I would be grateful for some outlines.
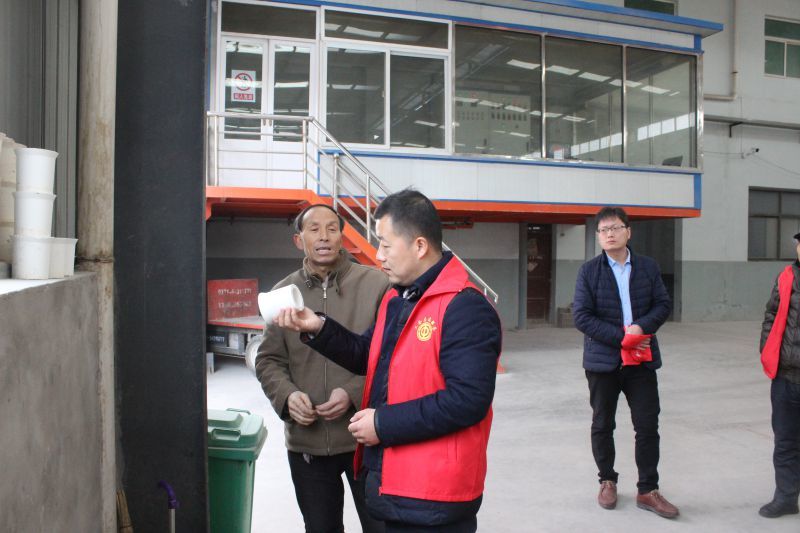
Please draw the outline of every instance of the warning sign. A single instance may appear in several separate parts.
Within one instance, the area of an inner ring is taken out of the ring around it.
[[[256,103],[256,87],[257,83],[255,71],[247,70],[232,70],[231,74],[232,78],[232,101],[239,102],[245,102]]]

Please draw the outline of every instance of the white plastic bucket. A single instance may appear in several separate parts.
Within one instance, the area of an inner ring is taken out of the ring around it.
[[[17,279],[48,279],[50,267],[50,257],[53,237],[36,237],[13,235],[13,250],[12,273],[13,277]]]
[[[16,157],[14,148],[17,146],[22,147],[22,145],[16,145],[12,139],[6,136],[3,141],[3,148],[0,152],[0,181],[5,181],[13,183],[16,187]]]
[[[14,217],[15,236],[50,237],[52,230],[52,218],[55,195],[50,193],[18,191],[13,193],[15,201]]]
[[[12,254],[12,248],[11,237],[13,234],[13,224],[10,223],[0,222],[0,261],[11,263]]]
[[[0,179],[0,223],[4,222],[13,223],[14,217],[14,205],[13,194],[15,186],[14,182],[10,182]]]
[[[17,169],[16,176],[17,191],[28,192],[34,192],[53,193],[54,187],[55,165],[58,153],[53,151],[35,148],[15,148]]]
[[[50,265],[49,278],[61,278],[70,276],[74,274],[75,247],[78,239],[66,238],[54,238],[52,243],[50,261]]]

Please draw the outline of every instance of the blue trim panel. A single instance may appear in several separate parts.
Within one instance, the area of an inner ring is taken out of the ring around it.
[[[564,162],[544,160],[511,160],[488,158],[480,158],[465,156],[456,156],[412,154],[398,154],[364,151],[350,151],[353,156],[366,158],[370,157],[421,160],[429,160],[447,162],[469,162],[487,164],[521,165],[534,166],[566,167],[574,169],[589,169],[628,172],[641,172],[667,174],[694,175],[699,176],[694,169],[688,169],[682,170],[678,169],[620,166],[601,165],[581,162]],[[325,149],[325,153],[329,154],[342,153],[338,149]]]
[[[347,8],[373,12],[423,17],[471,24],[486,25],[495,27],[540,33],[555,36],[585,38],[595,41],[645,47],[687,53],[700,53],[702,49],[696,46],[697,36],[693,47],[681,47],[654,42],[615,38],[611,36],[593,34],[527,25],[502,22],[415,11],[381,8],[321,0],[269,0],[275,3]],[[561,15],[570,18],[582,18],[568,15]],[[506,9],[519,10],[519,8],[504,8]]]
[[[609,14],[615,14],[678,24],[695,26],[711,30],[722,31],[724,25],[711,21],[691,18],[646,11],[641,10],[579,0],[525,0],[532,3],[538,3],[585,10]],[[478,4],[491,5],[485,2],[481,2],[472,0],[460,0]],[[494,4],[493,7],[499,7]],[[534,10],[540,12],[540,10]]]
[[[698,173],[694,175],[694,203],[695,209],[702,210],[702,175]]]
[[[463,202],[486,203],[496,203],[516,205],[538,205],[595,206],[603,207],[610,204],[604,203],[574,202],[562,202],[526,201],[504,200],[459,199],[455,198],[445,198],[433,197],[432,201],[446,201]],[[634,207],[658,209],[696,209],[695,207],[681,206],[655,205],[641,204],[614,204],[626,207]],[[330,198],[329,194],[318,194],[323,198]],[[364,196],[355,195],[353,198],[364,198]]]

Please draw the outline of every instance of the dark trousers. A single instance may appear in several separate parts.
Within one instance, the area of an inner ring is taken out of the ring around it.
[[[475,533],[477,530],[477,519],[475,515],[458,522],[443,525],[427,526],[411,525],[393,522],[386,522],[386,533]]]
[[[304,519],[306,533],[344,533],[343,519],[344,489],[342,474],[346,476],[354,499],[355,505],[364,533],[382,533],[384,529],[383,523],[372,519],[367,512],[364,500],[364,479],[353,480],[353,452],[328,456],[312,456],[289,451],[288,458],[297,501]]]
[[[658,488],[659,435],[658,430],[658,417],[660,410],[656,371],[642,366],[626,366],[608,373],[586,371],[590,394],[590,402],[593,412],[591,431],[592,449],[595,461],[599,470],[598,474],[600,481],[609,480],[617,482],[619,474],[614,470],[615,450],[613,433],[616,426],[615,418],[620,391],[624,393],[630,408],[635,435],[635,457],[639,478],[637,485],[639,493],[643,494]]]
[[[771,387],[772,417],[772,424],[774,435],[774,449],[773,460],[776,484],[775,499],[781,501],[789,501],[796,504],[800,493],[800,384],[795,384],[777,376],[773,381]]]

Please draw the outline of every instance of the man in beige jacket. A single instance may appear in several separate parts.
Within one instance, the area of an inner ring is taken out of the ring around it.
[[[353,459],[356,443],[347,429],[351,417],[360,406],[365,378],[352,373],[330,361],[301,342],[299,336],[268,323],[256,359],[256,374],[275,411],[285,423],[285,436],[289,462],[297,499],[308,533],[343,533],[344,488],[341,475],[346,474],[364,533],[383,532],[383,524],[369,517],[364,502],[363,480],[354,480]],[[309,206],[295,218],[294,244],[305,253],[302,268],[277,283],[274,289],[293,284],[301,290],[306,307],[320,310],[354,331],[365,331],[374,323],[381,299],[390,286],[389,278],[378,270],[351,262],[342,252],[342,218],[325,204]]]

